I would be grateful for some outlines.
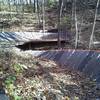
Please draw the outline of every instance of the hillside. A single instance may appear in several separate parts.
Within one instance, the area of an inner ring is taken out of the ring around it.
[[[54,62],[46,59],[34,58],[30,57],[32,56],[28,54],[23,52],[17,52],[17,54],[11,51],[0,51],[0,89],[1,91],[5,90],[6,95],[11,99],[9,100],[40,100],[38,99],[47,100],[70,100],[68,99],[77,100],[83,100],[88,99],[95,100],[99,98],[99,87],[97,87],[96,82],[85,77],[82,73],[70,70],[71,69],[67,69],[67,67],[64,69],[60,66]],[[3,56],[3,60],[2,58]]]

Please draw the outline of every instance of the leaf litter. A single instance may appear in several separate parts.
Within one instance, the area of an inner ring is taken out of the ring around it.
[[[100,85],[98,88],[95,80],[92,80],[81,73],[77,71],[72,71],[71,69],[67,69],[70,67],[65,66],[65,68],[63,68],[59,65],[52,61],[46,59],[33,57],[30,56],[28,57],[21,56],[13,52],[8,51],[4,52],[0,52],[0,54],[3,56],[0,56],[0,88],[3,88],[10,99],[11,100],[99,100],[100,98]]]

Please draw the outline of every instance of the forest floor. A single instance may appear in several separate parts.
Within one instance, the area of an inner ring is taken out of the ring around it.
[[[1,24],[0,22],[1,26],[0,24],[2,30],[8,32],[21,32],[19,31],[26,32],[30,32],[34,31],[36,26],[35,26],[37,22],[38,25],[38,20],[36,18],[36,14],[27,13],[23,14],[19,14],[15,13],[9,14],[12,12],[7,12],[9,13],[1,14],[0,13],[1,20]]]
[[[35,13],[24,13],[8,12],[1,12],[0,15],[0,19],[1,17],[0,22],[0,26],[1,30],[5,31],[6,32],[21,32],[19,31],[26,32],[31,32],[36,31],[43,30],[43,26],[42,17],[43,17],[41,13],[40,16],[40,22],[39,24],[38,15]],[[56,28],[57,25],[55,25],[57,21],[57,14],[53,12],[46,12],[45,21],[45,30],[47,30],[51,28],[55,28],[54,27]]]
[[[2,51],[4,50],[0,51],[0,90],[3,89],[4,89],[10,100],[99,100],[100,98],[100,87],[97,87],[96,82],[87,78],[81,73],[74,71],[71,70],[67,68],[63,68],[59,65],[52,61],[45,59],[44,59],[33,57],[29,54],[20,51],[16,53],[13,51],[7,50],[9,51]]]

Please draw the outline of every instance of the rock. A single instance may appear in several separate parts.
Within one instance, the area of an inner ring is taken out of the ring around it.
[[[0,100],[10,100],[7,95],[6,95],[4,90],[2,89],[0,89]]]
[[[11,100],[4,94],[0,94],[0,100]]]

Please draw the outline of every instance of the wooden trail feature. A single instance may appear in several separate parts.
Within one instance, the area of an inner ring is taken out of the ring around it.
[[[22,50],[29,50],[29,49],[33,50],[40,49],[44,49],[42,48],[48,49],[52,47],[57,47],[58,41],[56,40],[34,40],[36,41],[32,40],[34,41],[25,42],[24,44],[20,45],[16,45],[16,47],[20,48]],[[66,44],[70,43],[69,42],[64,40],[61,40],[61,44],[63,48],[65,45]]]

